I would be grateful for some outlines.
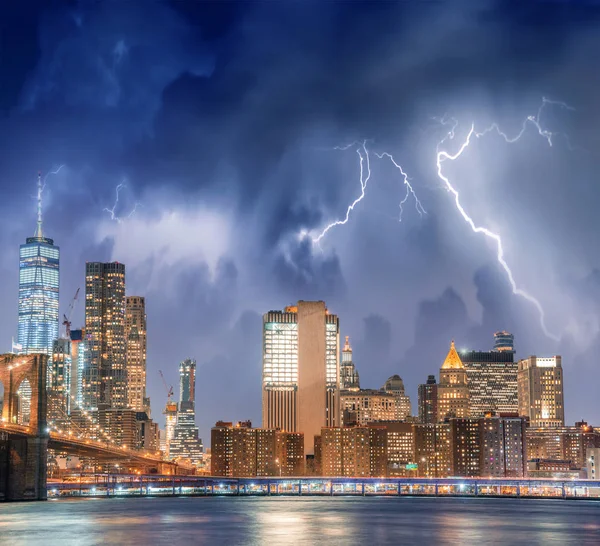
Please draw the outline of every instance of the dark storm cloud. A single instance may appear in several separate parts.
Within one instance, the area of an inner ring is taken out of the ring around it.
[[[437,135],[428,118],[448,112],[490,118],[500,114],[513,128],[546,95],[575,103],[578,111],[550,122],[566,128],[591,153],[564,155],[564,146],[555,146],[550,161],[530,135],[523,148],[499,152],[496,143],[483,144],[462,167],[478,176],[476,194],[464,198],[481,220],[506,233],[508,257],[519,264],[518,275],[540,292],[557,260],[551,243],[583,258],[577,263],[580,279],[597,265],[590,250],[597,230],[595,181],[599,84],[596,64],[600,7],[562,2],[304,2],[300,3],[248,2],[130,2],[41,3],[27,11],[12,7],[3,18],[2,73],[12,75],[0,90],[0,103],[6,114],[0,122],[0,159],[3,193],[12,210],[30,210],[31,202],[18,181],[30,181],[38,166],[65,162],[69,169],[48,188],[47,224],[63,249],[63,295],[81,282],[84,259],[104,259],[126,246],[94,238],[94,225],[108,217],[101,209],[113,205],[115,185],[128,178],[121,211],[142,200],[139,216],[147,226],[164,211],[199,205],[227,215],[234,242],[223,251],[215,268],[196,255],[179,260],[187,243],[198,254],[197,240],[217,238],[192,222],[172,238],[179,259],[164,265],[160,255],[142,257],[127,272],[132,289],[143,292],[157,271],[169,286],[146,288],[150,322],[149,367],[173,374],[174,362],[186,356],[197,356],[205,396],[199,408],[209,408],[211,420],[227,407],[218,393],[228,387],[227,401],[236,400],[236,419],[255,415],[260,378],[260,312],[299,299],[324,298],[357,342],[357,362],[366,386],[379,386],[389,374],[400,372],[413,396],[418,382],[439,369],[451,338],[486,349],[496,328],[515,328],[519,348],[549,351],[530,305],[513,297],[489,247],[462,224],[434,176],[432,159]],[[330,231],[321,251],[296,235],[341,217],[358,190],[357,156],[331,153],[334,146],[368,138],[374,149],[391,149],[403,156],[429,215],[393,227],[385,217],[397,215],[398,186],[386,186],[393,175],[378,171],[367,197],[345,227]],[[1,242],[15,265],[15,247],[31,230],[32,221],[16,220],[5,203]],[[470,161],[483,156],[491,168],[480,173]],[[16,322],[10,317],[0,322],[6,339]],[[1,302],[15,303],[15,290],[2,290]],[[539,296],[549,307],[556,297],[550,288]],[[150,375],[150,391],[156,401],[164,398]],[[535,267],[523,258],[545,249]],[[563,285],[576,274],[569,270],[560,278]],[[204,437],[210,423],[202,417]],[[29,37],[21,48],[17,36]]]

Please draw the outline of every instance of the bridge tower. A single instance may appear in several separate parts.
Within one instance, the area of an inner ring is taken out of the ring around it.
[[[48,435],[46,418],[47,408],[47,392],[46,388],[48,357],[44,354],[34,354],[24,355],[6,354],[0,356],[0,379],[4,388],[4,400],[0,430],[0,500],[45,500],[47,495],[46,487]],[[30,420],[27,426],[21,426],[17,423],[18,409],[18,399],[17,390],[26,378],[31,386]]]

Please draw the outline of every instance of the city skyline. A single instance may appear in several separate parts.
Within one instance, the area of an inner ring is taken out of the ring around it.
[[[205,442],[215,420],[261,422],[260,400],[247,396],[247,388],[261,388],[261,315],[299,300],[323,300],[340,319],[340,336],[350,338],[361,385],[377,389],[393,374],[400,375],[413,404],[414,414],[418,385],[437,374],[450,339],[460,348],[490,351],[490,336],[501,329],[516,335],[515,361],[535,355],[562,355],[566,422],[581,418],[600,423],[600,408],[594,403],[599,386],[594,364],[600,346],[600,256],[593,235],[600,229],[595,208],[599,116],[596,81],[578,74],[594,74],[596,35],[577,30],[598,20],[597,9],[535,4],[510,11],[494,3],[466,2],[451,10],[426,3],[392,3],[379,9],[330,2],[314,12],[297,7],[270,9],[261,3],[129,2],[117,10],[110,2],[16,6],[6,16],[6,46],[11,52],[0,92],[0,340],[8,351],[18,315],[18,247],[35,234],[37,170],[42,170],[44,231],[60,249],[60,318],[78,287],[83,293],[85,261],[126,263],[128,293],[146,298],[147,325],[147,394],[160,421],[165,397],[158,370],[163,370],[168,384],[178,384],[178,364],[186,358],[197,358],[198,424]],[[527,122],[522,138],[510,145],[495,131],[474,138],[457,161],[444,160],[443,169],[472,220],[502,237],[503,255],[517,287],[532,295],[543,309],[547,330],[563,340],[556,342],[544,334],[536,305],[515,293],[499,260],[494,240],[472,230],[437,174],[436,149],[457,153],[473,123],[478,133],[495,122],[508,137],[517,136],[528,116],[539,116],[539,129]],[[371,178],[345,223],[333,226],[316,244],[313,241],[330,224],[344,221],[348,208],[361,195],[360,154],[370,153]],[[418,209],[389,153],[407,175],[423,209]],[[72,315],[73,329],[84,326],[81,300]],[[225,404],[219,393],[228,390],[234,403]],[[454,140],[448,136],[453,118],[457,123]]]

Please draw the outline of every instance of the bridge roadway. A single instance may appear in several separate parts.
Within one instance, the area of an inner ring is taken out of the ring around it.
[[[100,442],[83,438],[78,438],[72,435],[65,435],[50,431],[48,435],[48,449],[79,456],[105,460],[129,461],[134,465],[139,465],[148,468],[154,466],[161,472],[169,472],[169,474],[191,474],[193,469],[168,461],[148,455],[138,451],[131,450],[116,446],[112,446],[106,442]],[[0,423],[0,431],[5,431],[15,436],[30,437],[34,435],[29,427],[14,424]]]
[[[545,479],[525,479],[443,478],[439,479],[417,478],[362,478],[290,477],[232,478],[203,476],[97,474],[79,474],[58,482],[48,482],[48,498],[82,497],[169,496],[394,496],[444,496],[489,497],[552,498],[600,500],[600,481],[584,480],[569,481]]]

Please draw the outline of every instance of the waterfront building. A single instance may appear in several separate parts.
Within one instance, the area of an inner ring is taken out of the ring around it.
[[[127,389],[125,337],[125,265],[117,262],[106,263],[96,262],[87,262],[86,269],[85,330],[89,353],[85,361],[82,383],[82,403],[83,409],[92,411],[109,408],[126,408],[128,402]]]
[[[387,476],[410,476],[415,474],[413,467],[416,467],[414,459],[415,444],[414,439],[414,431],[413,424],[402,421],[379,421],[368,425],[377,425],[385,427],[387,434]]]
[[[518,365],[514,360],[514,352],[510,350],[495,350],[493,351],[464,351],[460,353],[460,358],[466,371],[469,394],[469,411],[470,417],[483,417],[487,412],[510,413],[518,413],[518,401],[517,377]]]
[[[370,426],[340,427],[323,427],[320,436],[320,455],[321,459],[318,464],[324,476],[342,476],[346,477],[375,476],[383,477],[387,475],[387,432],[385,426],[377,425]]]
[[[518,406],[519,414],[529,418],[531,427],[564,427],[564,410],[563,379],[561,357],[557,356],[546,358],[539,358],[534,356],[518,361]]]
[[[414,435],[414,443],[415,449],[413,458],[418,467],[417,471],[419,476],[441,478],[446,477],[451,475],[450,449],[450,425],[447,423],[423,424],[417,424],[413,425]]]
[[[339,393],[339,318],[328,311],[323,301],[299,301],[297,305],[287,307],[282,311],[269,311],[263,317],[262,428],[304,433],[305,439],[305,450],[307,455],[314,455],[314,437],[319,435],[322,426],[338,426],[340,422]]]
[[[420,384],[418,388],[418,418],[420,423],[426,424],[437,423],[438,411],[437,402],[438,396],[437,385],[435,375],[429,375],[426,384]]]
[[[52,239],[45,237],[42,230],[42,182],[40,174],[38,178],[37,225],[34,236],[27,238],[25,244],[20,245],[19,258],[18,337],[19,352],[26,354],[35,353],[41,353],[51,356],[54,340],[58,338],[59,330],[59,273],[60,251]]]
[[[374,421],[378,421],[382,420],[387,421],[396,420],[397,408],[398,401],[396,395],[379,390],[369,389],[361,389],[357,391],[340,391],[340,402],[343,419],[343,426],[349,426],[355,424],[362,426]]]
[[[125,331],[128,407],[140,412],[147,411],[149,404],[146,404],[146,356],[147,334],[145,303],[145,298],[138,296],[127,296],[125,302]]]
[[[82,407],[82,392],[83,372],[85,365],[85,357],[87,353],[85,348],[86,346],[84,338],[85,333],[85,329],[73,329],[69,333],[71,352],[70,396],[71,400],[70,411],[77,409]]]
[[[49,362],[47,383],[48,397],[47,417],[50,426],[59,429],[63,429],[69,426],[69,415],[71,411],[71,373],[72,368],[71,349],[71,342],[67,339],[61,338],[54,341],[52,354]]]
[[[342,350],[342,358],[340,368],[340,390],[360,390],[360,381],[359,374],[353,361],[352,353],[352,349],[349,342],[349,336],[346,336],[344,346]]]
[[[583,477],[583,472],[578,468],[573,467],[572,461],[566,460],[545,460],[537,459],[530,459],[527,463],[527,477],[534,479],[552,479],[575,480],[579,479]]]
[[[172,459],[182,459],[189,460],[195,465],[201,462],[203,448],[198,429],[195,422],[195,393],[196,361],[192,359],[187,359],[180,363],[179,369],[180,379],[180,401],[178,406],[177,421],[173,431],[173,436],[169,444],[169,457]]]
[[[128,449],[134,450],[138,448],[138,427],[135,411],[127,408],[103,408],[98,411],[98,427],[89,431],[91,435],[100,441],[104,442],[112,441],[118,446]]]
[[[586,449],[586,461],[587,479],[592,480],[597,480],[600,476],[599,468],[600,462],[600,447],[591,447]]]
[[[150,452],[157,452],[160,448],[160,436],[158,424],[154,422],[146,412],[136,412],[137,438],[137,444],[136,448],[142,450]]]
[[[381,390],[394,396],[395,401],[394,408],[394,420],[404,420],[411,416],[412,411],[410,397],[405,392],[404,383],[399,375],[395,374],[387,380]]]
[[[482,423],[480,419],[470,418],[453,418],[449,420],[450,430],[450,467],[452,476],[476,477],[480,475],[481,451],[481,444],[480,440]]]
[[[497,415],[489,414],[480,420],[481,440],[480,451],[481,455],[480,470],[480,476],[485,477],[525,477],[527,469],[526,436],[527,420],[516,415]]]
[[[494,333],[494,350],[502,352],[506,351],[514,353],[514,335],[506,331],[499,331]]]
[[[462,418],[469,417],[469,390],[467,380],[467,373],[459,355],[455,347],[454,341],[452,341],[448,354],[440,370],[440,381],[437,388],[438,394],[438,421],[442,421],[447,418],[451,417]]]
[[[241,477],[284,476],[302,476],[304,472],[304,439],[302,433],[292,433],[271,429],[253,429],[250,421],[238,422],[235,426],[230,422],[219,421],[211,430],[211,474],[217,476]]]

